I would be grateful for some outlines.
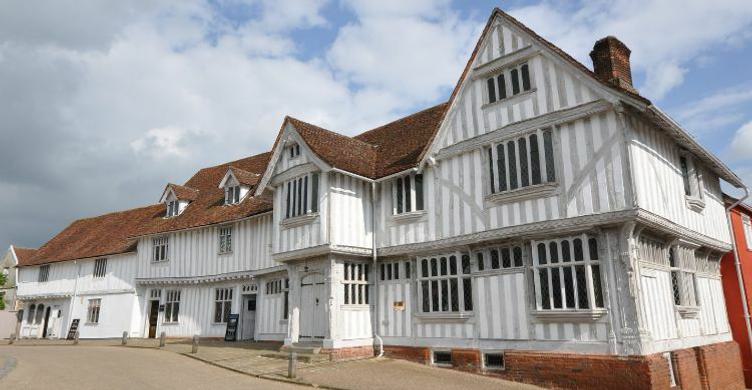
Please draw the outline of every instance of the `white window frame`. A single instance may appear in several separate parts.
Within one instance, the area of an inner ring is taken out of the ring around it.
[[[283,206],[285,210],[284,219],[294,218],[318,213],[319,207],[318,203],[320,194],[320,176],[318,172],[315,172],[297,177],[288,181],[283,184],[282,198]]]
[[[179,323],[179,315],[181,295],[181,290],[166,290],[165,307],[163,323]]]
[[[219,249],[218,252],[220,254],[225,254],[232,253],[233,249],[233,225],[227,225],[225,226],[220,226],[218,229]]]
[[[87,318],[87,324],[98,324],[101,312],[101,298],[94,298],[92,299],[88,299]]]
[[[505,270],[523,270],[525,265],[524,250],[522,244],[514,244],[495,247],[491,247],[482,249],[475,252],[476,265],[479,272]]]
[[[236,185],[234,186],[229,186],[225,188],[225,205],[230,205],[239,204],[242,199],[240,195],[241,193],[241,185]]]
[[[107,258],[106,258],[95,259],[94,264],[93,272],[92,274],[94,278],[102,278],[106,276],[107,272],[107,265],[108,261]]]
[[[343,304],[348,306],[369,305],[370,301],[369,280],[370,264],[362,263],[344,262],[343,265],[343,276],[342,280],[343,292]]]
[[[531,67],[527,61],[511,66],[484,78],[483,84],[484,94],[484,102],[487,104],[493,104],[533,90],[534,90],[534,79]],[[518,92],[514,94],[513,83],[513,76],[512,74],[515,69],[517,72],[517,80],[519,88]],[[523,68],[526,66],[529,84],[527,89],[524,88]],[[495,99],[491,101],[489,86],[489,81],[493,83]],[[499,76],[503,76],[504,82],[504,89],[499,83]],[[503,88],[504,96],[499,93]]]
[[[675,306],[681,311],[686,308],[696,308],[700,305],[697,292],[696,267],[697,258],[694,250],[683,248],[678,245],[673,245],[667,252],[670,272],[672,300]],[[683,251],[686,255],[691,254],[694,258],[689,260],[686,256],[682,256]]]
[[[416,263],[416,281],[418,294],[419,312],[425,315],[451,315],[470,316],[474,311],[474,303],[472,295],[472,272],[471,259],[469,253],[453,252],[433,256],[419,257]],[[453,299],[456,294],[457,300],[457,310],[453,306]],[[456,282],[456,293],[452,292],[453,288],[452,281]],[[455,270],[452,274],[452,258],[455,263]],[[446,295],[446,310],[443,302]],[[437,293],[434,301],[434,289]],[[468,297],[465,290],[469,290]],[[441,265],[445,263],[445,268]]]
[[[180,211],[180,207],[179,200],[175,199],[173,200],[168,202],[167,204],[167,208],[166,217],[168,218],[178,216]]]
[[[425,198],[425,181],[423,174],[412,173],[407,175],[397,178],[392,181],[392,206],[394,215],[423,212],[425,207],[424,196]],[[418,189],[418,182],[420,182],[420,189]],[[416,180],[417,177],[421,180]]]
[[[46,265],[42,265],[39,267],[38,276],[38,282],[41,283],[48,282],[49,278],[49,274],[50,266],[49,264],[44,264]]]
[[[748,215],[742,213],[742,224],[746,245],[748,250],[752,251],[752,218]]]
[[[603,244],[598,237],[586,234],[575,236],[565,237],[536,241],[531,241],[532,253],[533,274],[535,290],[535,307],[538,312],[599,312],[605,310],[605,301],[602,262],[598,248]],[[557,274],[559,279],[558,307],[554,284]],[[582,271],[584,279],[580,280],[578,275]],[[585,294],[584,305],[582,301],[581,292]],[[595,240],[595,248],[592,248],[591,240]],[[576,248],[580,246],[581,255]],[[541,281],[544,274],[546,279]],[[569,303],[569,296],[573,302]],[[566,283],[569,278],[571,283]],[[546,282],[544,287],[541,282]],[[582,285],[584,281],[584,291]]]
[[[380,262],[378,270],[379,274],[379,280],[387,282],[401,280],[410,280],[412,276],[412,266],[411,261]]]
[[[300,145],[296,143],[289,146],[288,147],[290,161],[299,157],[301,153],[300,146]]]
[[[234,288],[230,287],[215,288],[215,295],[213,315],[213,324],[226,324],[232,309],[232,305],[234,292]]]
[[[543,128],[495,143],[485,148],[486,169],[489,183],[486,187],[489,195],[506,194],[533,188],[557,184],[556,159],[556,145],[553,128]],[[532,144],[537,145],[537,162],[533,156]],[[514,154],[514,162],[510,158],[510,149]],[[521,151],[522,145],[526,146],[524,156]],[[534,167],[537,167],[538,175],[534,174]],[[523,161],[526,172],[523,172]]]
[[[152,262],[164,262],[169,260],[169,236],[162,236],[160,237],[156,237],[152,239]]]

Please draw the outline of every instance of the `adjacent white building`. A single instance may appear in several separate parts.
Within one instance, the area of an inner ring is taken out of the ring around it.
[[[201,170],[183,185],[167,185],[157,205],[76,222],[44,246],[19,271],[18,296],[25,304],[22,337],[62,337],[77,318],[81,337],[119,337],[125,330],[133,337],[224,336],[229,314],[239,314],[239,339],[277,340],[289,346],[302,342],[319,344],[336,357],[372,355],[375,349],[435,364],[468,365],[515,379],[567,386],[556,369],[525,377],[526,352],[544,363],[563,359],[577,364],[590,356],[604,356],[616,371],[624,363],[664,368],[620,385],[611,373],[592,374],[588,380],[638,388],[679,379],[678,352],[713,346],[734,362],[719,273],[720,256],[731,249],[719,180],[742,188],[740,179],[632,86],[628,48],[612,36],[598,42],[593,51],[594,73],[502,11],[495,9],[449,101],[351,138],[287,117],[271,152]],[[702,374],[715,379],[711,362]]]

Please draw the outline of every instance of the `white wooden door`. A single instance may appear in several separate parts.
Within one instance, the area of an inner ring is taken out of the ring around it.
[[[300,337],[305,339],[318,338],[324,338],[326,333],[326,288],[323,275],[317,274],[305,276],[301,284],[301,294]]]
[[[257,295],[255,293],[250,295],[243,295],[241,313],[241,327],[240,340],[249,340],[254,339]]]

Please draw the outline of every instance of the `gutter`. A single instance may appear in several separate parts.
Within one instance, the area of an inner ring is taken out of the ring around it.
[[[743,187],[744,195],[738,200],[730,206],[726,208],[727,220],[729,231],[731,235],[731,240],[734,254],[736,274],[742,300],[742,305],[744,314],[744,318],[747,330],[747,336],[750,347],[752,345],[752,324],[750,318],[750,311],[742,272],[736,239],[731,218],[731,210],[741,204],[746,199],[750,196],[747,186]]]

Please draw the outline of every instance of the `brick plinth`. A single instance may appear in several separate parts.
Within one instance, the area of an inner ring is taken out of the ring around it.
[[[452,349],[452,368],[552,388],[575,389],[670,389],[670,366],[663,354],[656,354],[645,356],[628,356],[594,355],[507,350],[504,355],[505,369],[497,371],[483,371],[481,351],[470,349]],[[673,351],[671,356],[675,369],[677,388],[688,390],[744,389],[738,348],[734,342],[728,342],[700,347]],[[431,349],[420,347],[385,346],[385,355],[430,365],[431,359]]]
[[[353,359],[373,357],[374,355],[374,351],[373,346],[370,345],[366,346],[362,346],[345,348],[327,349],[322,349],[321,352],[323,354],[328,354],[332,361]]]

